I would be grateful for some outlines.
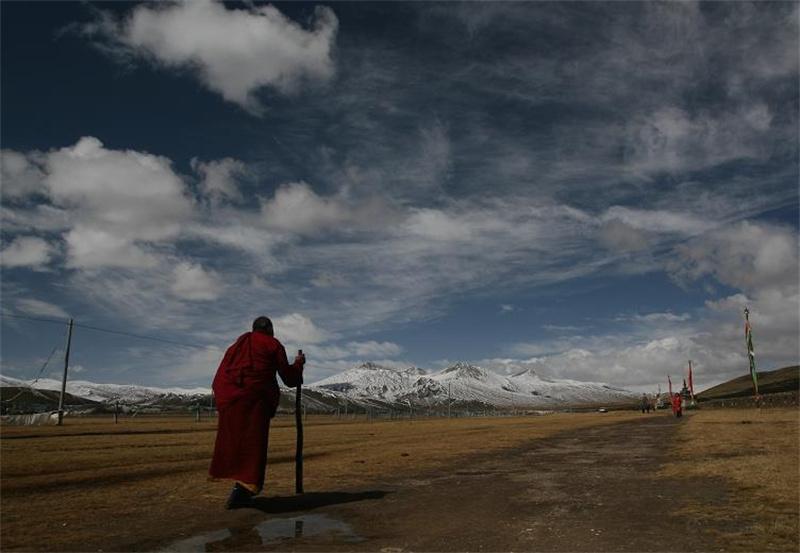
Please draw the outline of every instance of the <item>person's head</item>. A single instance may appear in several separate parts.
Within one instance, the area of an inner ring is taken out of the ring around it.
[[[268,317],[264,316],[260,316],[253,321],[252,328],[253,332],[258,332],[273,336],[274,334],[272,323]]]

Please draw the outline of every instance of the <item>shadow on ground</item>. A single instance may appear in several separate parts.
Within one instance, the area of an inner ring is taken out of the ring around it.
[[[370,500],[382,499],[392,491],[371,490],[360,492],[311,492],[299,495],[288,496],[258,497],[254,499],[252,507],[266,513],[275,514],[310,510],[331,505],[335,505]]]

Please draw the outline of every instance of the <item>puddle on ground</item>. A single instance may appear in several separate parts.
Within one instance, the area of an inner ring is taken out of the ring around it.
[[[175,542],[166,548],[165,551],[176,552],[197,552],[226,551],[232,548],[244,548],[262,545],[286,544],[287,540],[325,536],[346,543],[357,543],[365,540],[354,532],[349,524],[320,514],[285,518],[272,518],[248,529],[226,529],[203,534]]]

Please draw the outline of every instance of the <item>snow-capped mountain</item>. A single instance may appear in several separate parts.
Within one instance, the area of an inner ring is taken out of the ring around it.
[[[404,394],[397,396],[400,401],[411,401],[418,404],[427,405],[450,401],[471,403],[503,408],[531,408],[562,405],[629,401],[636,396],[631,392],[599,383],[581,382],[572,380],[552,379],[539,376],[533,369],[527,369],[507,377],[482,367],[459,362],[435,374],[419,378],[411,388]]]
[[[67,380],[66,393],[82,398],[102,403],[108,403],[118,401],[124,404],[168,403],[174,401],[198,400],[211,394],[210,388],[181,388],[175,387],[165,388],[134,385],[108,384],[100,384],[87,381],[75,380]],[[42,390],[61,391],[61,381],[44,378],[37,381],[32,387]],[[25,387],[30,385],[30,382],[0,375],[0,385],[5,386]]]
[[[337,392],[347,397],[354,398],[364,398],[394,401],[398,395],[404,394],[420,376],[425,374],[424,370],[414,367],[397,369],[376,364],[369,361],[358,366],[311,384],[309,387]]]
[[[603,384],[542,377],[530,367],[508,376],[479,366],[460,362],[433,374],[426,374],[424,370],[414,367],[399,369],[371,363],[366,363],[305,386],[303,400],[307,409],[332,412],[349,405],[362,409],[387,410],[414,405],[420,407],[437,408],[450,404],[469,408],[532,409],[584,404],[617,403],[635,400],[638,396],[631,392]],[[75,380],[67,382],[67,392],[76,397],[107,404],[118,402],[122,404],[168,408],[192,406],[197,403],[206,404],[212,391],[208,388],[165,388],[146,386],[95,383],[86,381]],[[33,387],[42,390],[60,391],[61,382],[53,379],[40,379]],[[26,387],[30,384],[24,381],[0,375],[0,386]],[[282,407],[293,409],[294,389],[283,388]]]

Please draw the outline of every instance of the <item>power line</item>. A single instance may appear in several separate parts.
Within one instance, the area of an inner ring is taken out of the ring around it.
[[[24,381],[21,382],[30,390],[34,390],[33,386],[37,383],[45,369],[58,349],[60,348],[57,344],[51,352],[41,367],[37,375],[33,381],[29,383]],[[16,395],[9,399],[3,400],[1,401],[5,402],[11,402],[22,395],[26,391],[23,387]]]
[[[140,339],[164,343],[184,347],[200,349],[216,349],[216,346],[203,345],[160,338],[104,328],[78,323],[74,323],[74,326],[84,329]],[[2,313],[0,316],[54,324],[67,325],[69,321],[61,320]]]
[[[0,316],[27,320],[50,323],[55,324],[64,325],[69,324],[67,320],[52,319],[48,318],[34,317],[22,315],[7,313],[0,313]]]
[[[185,347],[205,349],[216,349],[216,346],[203,345],[185,342],[181,342],[172,340],[136,334],[127,332],[101,328],[82,324],[76,322],[73,326],[95,331],[118,335],[159,342]]]

